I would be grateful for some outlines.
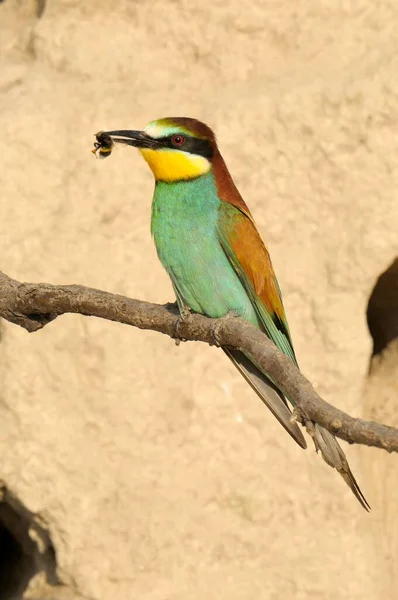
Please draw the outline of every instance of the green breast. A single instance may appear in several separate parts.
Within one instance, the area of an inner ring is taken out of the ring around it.
[[[192,180],[173,183],[160,182],[156,184],[152,208],[152,219],[151,228],[160,261],[170,276],[178,294],[186,305],[196,312],[213,317],[221,317],[233,310],[254,324],[258,325],[256,314],[244,288],[219,243],[217,233],[218,211],[220,204],[212,172]]]

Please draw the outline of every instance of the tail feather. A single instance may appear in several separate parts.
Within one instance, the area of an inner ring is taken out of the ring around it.
[[[285,429],[300,446],[305,449],[307,445],[303,435],[297,423],[292,420],[292,414],[283,395],[268,377],[261,371],[241,352],[231,348],[223,347],[224,351],[260,398]],[[316,451],[320,451],[324,460],[328,465],[337,470],[365,510],[369,511],[370,507],[361,490],[350,468],[345,455],[334,435],[324,428],[316,423],[308,422],[306,428],[313,439]]]
[[[260,398],[285,429],[300,446],[305,449],[307,446],[305,439],[299,426],[292,419],[292,414],[283,395],[273,383],[240,351],[230,348],[223,347],[224,351]]]
[[[338,471],[364,509],[369,511],[370,507],[359,486],[350,468],[346,457],[335,436],[318,424],[314,422],[311,434],[313,438],[316,450],[321,452],[322,457],[327,464]]]

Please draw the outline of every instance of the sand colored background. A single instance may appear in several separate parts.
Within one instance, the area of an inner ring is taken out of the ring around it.
[[[382,397],[390,397],[386,420],[395,414],[393,392],[379,392],[378,374],[366,385],[371,342],[366,326],[366,303],[375,280],[398,253],[398,187],[398,6],[395,0],[340,2],[333,0],[263,1],[115,0],[57,0],[40,1],[6,0],[0,4],[0,124],[1,138],[0,269],[18,280],[77,283],[160,303],[174,299],[170,283],[158,262],[149,231],[152,176],[133,148],[116,149],[109,161],[96,161],[89,152],[98,129],[137,128],[160,116],[195,116],[215,128],[223,155],[268,244],[280,282],[301,367],[326,399],[356,415],[371,413],[376,404],[378,419],[384,418]],[[175,345],[165,337],[94,319],[66,315],[34,336],[13,326],[1,324],[0,363],[0,477],[26,507],[40,517],[52,536],[62,588],[48,589],[39,575],[27,597],[154,600],[333,599],[367,600],[396,598],[397,575],[392,566],[396,557],[397,458],[357,447],[346,448],[350,462],[374,511],[367,516],[340,479],[311,449],[306,452],[295,446],[219,350],[198,344]]]

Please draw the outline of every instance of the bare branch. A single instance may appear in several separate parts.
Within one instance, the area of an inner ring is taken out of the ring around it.
[[[301,422],[315,421],[340,438],[350,443],[356,443],[381,448],[391,452],[398,452],[398,429],[352,417],[321,399],[310,383],[288,358],[260,331],[242,319],[234,318],[212,319],[195,314],[180,322],[178,312],[174,305],[157,305],[78,285],[59,286],[47,284],[21,283],[0,272],[0,317],[24,328],[29,332],[37,331],[62,314],[71,313],[97,317],[145,329],[153,330],[173,337],[178,322],[178,336],[189,341],[199,341],[214,344],[234,347],[250,355],[262,369],[270,374],[278,386],[297,403],[295,414]]]

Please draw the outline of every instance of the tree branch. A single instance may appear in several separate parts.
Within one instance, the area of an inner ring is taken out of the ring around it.
[[[280,388],[297,403],[294,415],[303,423],[310,421],[317,422],[338,437],[350,443],[356,443],[381,448],[391,452],[398,452],[398,429],[352,417],[321,399],[310,383],[288,358],[260,331],[242,319],[236,318],[211,319],[194,313],[186,320],[179,321],[179,314],[174,305],[157,305],[78,285],[57,286],[48,284],[21,283],[0,272],[0,317],[24,328],[29,332],[37,331],[62,314],[73,313],[97,317],[145,329],[153,330],[173,337],[178,323],[178,337],[191,341],[197,341],[234,347],[250,355],[263,370],[269,373]]]

